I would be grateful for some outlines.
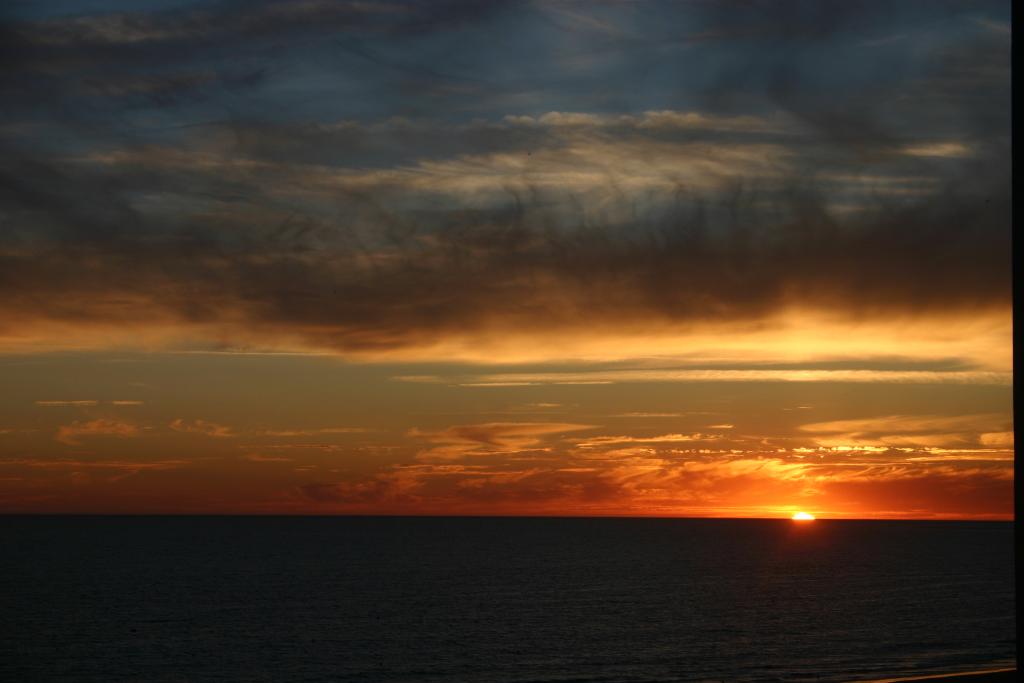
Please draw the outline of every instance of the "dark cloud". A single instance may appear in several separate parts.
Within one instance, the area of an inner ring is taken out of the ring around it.
[[[738,191],[726,212],[688,199],[632,223],[567,226],[561,213],[546,210],[541,202],[511,193],[503,207],[401,213],[369,194],[338,194],[333,218],[281,216],[279,224],[261,222],[256,205],[238,207],[253,212],[251,223],[234,226],[213,215],[171,216],[188,222],[168,234],[148,223],[123,190],[59,175],[27,176],[23,166],[8,169],[7,219],[14,227],[52,225],[49,237],[22,229],[23,242],[9,243],[0,253],[4,316],[7,327],[46,321],[123,324],[165,320],[176,324],[212,323],[275,336],[294,334],[312,343],[341,350],[418,344],[456,332],[597,325],[754,320],[797,306],[828,310],[850,317],[939,314],[1007,306],[1010,298],[1008,188],[995,186],[991,195],[960,195],[954,185],[924,201],[866,210],[855,216],[838,217],[814,195],[800,192],[760,200],[757,192]]]
[[[10,21],[9,30],[26,44],[38,46],[105,48],[110,47],[136,48],[156,44],[180,45],[236,37],[268,36],[279,37],[293,31],[330,34],[339,30],[348,30],[414,33],[441,28],[458,28],[492,12],[478,3],[461,0],[377,2],[361,2],[349,0],[311,0],[291,1],[271,0],[241,1],[215,2],[178,9],[154,11],[112,12],[64,16],[34,21]]]
[[[497,14],[510,13],[529,30],[530,11],[485,3],[214,3],[196,9],[7,20],[0,75],[4,119],[0,133],[0,331],[30,338],[46,325],[176,328],[209,344],[294,343],[346,351],[414,347],[453,335],[761,321],[797,307],[857,320],[1002,310],[1009,305],[1008,38],[982,24],[953,29],[950,17],[999,15],[995,5],[915,4],[886,25],[882,3],[698,3],[646,7],[640,17],[688,18],[688,39],[711,65],[698,81],[686,71],[660,90],[693,90],[690,109],[660,111],[647,96],[622,112],[557,110],[556,82],[573,93],[603,68],[625,84],[638,64],[626,52],[602,67],[586,49],[567,65],[553,62],[527,118],[515,107],[476,121],[451,115],[470,99],[492,106],[529,93],[510,73],[519,62],[469,43],[477,62],[460,55],[459,35],[481,35]],[[930,11],[940,20],[929,41],[874,47],[863,41],[917,26],[910,20]],[[332,107],[357,114],[340,121],[314,115],[315,96],[327,90]],[[410,108],[431,116],[394,118]],[[361,98],[380,115],[366,120]],[[570,13],[557,21],[591,25]],[[816,60],[834,45],[839,57]]]
[[[86,4],[78,14],[41,18],[0,13],[0,91],[7,113],[20,119],[45,119],[65,125],[88,123],[100,132],[126,134],[133,122],[124,120],[125,110],[143,107],[157,110],[173,106],[191,116],[201,104],[222,116],[253,104],[246,98],[258,96],[273,74],[273,85],[287,84],[311,70],[327,70],[339,81],[381,77],[368,72],[365,42],[426,39],[435,32],[454,32],[494,16],[500,5],[459,0],[380,2],[340,0],[304,0],[300,2],[207,2],[169,10],[147,11],[144,6],[129,12],[89,12]],[[378,58],[400,77],[385,86],[391,88],[426,83],[427,78],[447,80],[420,60]],[[359,96],[381,89],[371,83],[362,85]]]

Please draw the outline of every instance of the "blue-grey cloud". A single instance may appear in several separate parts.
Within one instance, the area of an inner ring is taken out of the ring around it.
[[[259,2],[163,3],[61,13],[21,6],[0,15],[0,222],[0,334],[50,324],[203,326],[295,337],[338,350],[400,347],[467,331],[761,320],[790,308],[810,308],[856,319],[1002,310],[1009,304],[1009,37],[1002,3],[641,3]]]

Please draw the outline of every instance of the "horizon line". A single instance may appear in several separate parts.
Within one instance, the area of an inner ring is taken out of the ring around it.
[[[178,517],[301,518],[358,518],[447,519],[609,519],[632,520],[699,520],[738,521],[769,521],[790,522],[795,521],[788,517],[715,516],[618,515],[524,514],[453,514],[431,513],[412,514],[402,513],[360,513],[240,512],[0,512],[0,517],[118,517],[122,518],[155,517],[174,518]],[[1014,517],[825,517],[815,516],[815,522],[975,522],[1016,523]]]

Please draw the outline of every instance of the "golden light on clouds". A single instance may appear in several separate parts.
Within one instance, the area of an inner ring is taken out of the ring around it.
[[[1012,317],[1009,309],[928,315],[898,320],[846,318],[839,314],[795,310],[753,320],[722,323],[698,322],[680,325],[653,318],[641,324],[624,314],[621,320],[562,321],[538,327],[537,321],[498,314],[475,330],[455,329],[426,334],[416,333],[399,340],[367,340],[365,345],[334,346],[329,341],[333,334],[347,336],[346,329],[326,324],[304,330],[261,323],[259,333],[249,328],[240,311],[225,311],[217,323],[147,321],[145,315],[113,325],[87,320],[74,324],[25,320],[17,327],[0,328],[0,350],[11,353],[148,349],[166,351],[283,352],[336,355],[353,360],[385,362],[454,361],[479,364],[534,363],[571,360],[597,362],[650,358],[696,364],[729,364],[804,363],[846,358],[905,358],[909,348],[915,361],[959,360],[961,367],[929,370],[935,381],[1007,381],[1012,367]],[[849,379],[886,380],[887,374],[872,375],[870,367],[859,371],[845,370]],[[797,379],[801,370],[812,380],[823,368],[790,368],[789,375]],[[905,377],[890,371],[891,381],[903,381]],[[149,302],[139,302],[139,313],[149,310]],[[728,380],[728,368],[723,368],[721,377]]]
[[[717,21],[659,45],[657,61],[607,47],[612,36],[641,35],[664,22],[629,27],[647,11],[696,27],[708,18],[686,2],[602,8],[624,28],[593,35],[586,20],[552,53],[546,37],[588,13],[524,5],[515,69],[463,42],[473,57],[451,64],[422,53],[406,31],[446,31],[430,3],[379,13],[310,4],[281,24],[281,40],[320,46],[315,16],[342,35],[356,25],[369,53],[394,61],[346,73],[344,98],[323,78],[322,53],[265,49],[278,28],[256,7],[229,8],[214,29],[197,14],[140,7],[110,16],[86,9],[74,17],[28,9],[11,22],[19,49],[0,88],[6,119],[0,127],[0,217],[0,511],[270,512],[344,514],[530,514],[778,517],[801,507],[824,517],[1005,518],[1013,515],[1011,189],[1008,33],[972,20],[945,27],[942,41],[911,32],[879,49],[872,34],[850,40],[850,69],[814,80],[813,92],[763,73],[803,74],[806,64],[791,64],[793,32],[721,31]],[[780,47],[765,64],[760,42],[741,98],[725,97],[736,78],[715,66],[745,57],[752,36]],[[706,52],[708,69],[680,69],[673,59]],[[544,78],[504,78],[532,64]],[[464,21],[489,21],[491,2]],[[194,49],[215,37],[232,49]],[[408,80],[401,64],[421,64]]]

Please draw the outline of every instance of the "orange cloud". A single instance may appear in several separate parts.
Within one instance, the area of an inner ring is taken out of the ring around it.
[[[333,428],[307,429],[293,429],[267,430],[261,433],[266,436],[277,437],[298,437],[311,436],[325,434],[351,434],[364,433],[370,430],[357,427],[337,427]]]
[[[1014,446],[1014,431],[1001,431],[999,432],[988,432],[980,435],[979,440],[983,446],[1001,448],[1008,448],[1012,449]]]
[[[1012,446],[1012,432],[1006,428],[1012,426],[1012,421],[1008,416],[1000,414],[970,414],[966,415],[891,415],[863,419],[841,420],[801,425],[800,431],[812,434],[819,445],[827,447],[845,446],[855,448],[876,447],[959,448],[984,448]]]
[[[681,443],[711,441],[722,439],[721,435],[696,433],[688,434],[673,433],[648,437],[622,435],[596,436],[577,443],[577,447],[584,448],[600,447],[619,444],[636,443],[648,444],[669,443]]]
[[[293,462],[292,458],[273,456],[267,456],[256,453],[244,455],[244,459],[253,462]]]
[[[21,459],[0,462],[0,465],[11,466],[19,466],[46,469],[106,469],[140,471],[145,470],[167,470],[187,466],[190,462],[183,460],[166,460],[142,462],[123,460],[36,460]]]
[[[95,420],[85,422],[75,421],[68,425],[59,426],[55,439],[60,442],[69,445],[80,445],[79,437],[106,436],[112,436],[122,438],[138,436],[139,428],[131,424],[109,419],[100,418]]]
[[[417,460],[455,460],[466,457],[519,451],[536,446],[541,443],[543,437],[556,434],[595,428],[593,425],[566,423],[539,423],[495,422],[479,424],[454,426],[440,431],[422,431],[414,429],[409,432],[409,436],[425,439],[439,446],[420,452],[417,456]]]
[[[97,400],[36,400],[35,405],[43,407],[91,407],[98,406],[101,402]],[[132,406],[143,405],[144,401],[134,400],[113,400],[108,403],[114,406]]]
[[[210,437],[221,438],[235,436],[234,432],[230,428],[226,426],[204,420],[198,419],[187,421],[181,418],[177,418],[168,425],[172,430],[185,433],[201,435]]]
[[[988,456],[969,460],[915,460],[911,454],[890,449],[876,451],[741,453],[701,449],[679,450],[674,441],[653,439],[643,446],[621,447],[617,439],[603,443],[588,439],[573,447],[562,441],[544,443],[542,435],[561,433],[558,426],[494,424],[462,426],[429,434],[441,445],[417,458],[420,464],[391,466],[365,479],[309,485],[298,493],[307,500],[337,510],[451,514],[569,514],[789,516],[794,508],[810,508],[828,516],[849,517],[896,514],[913,517],[954,516],[960,504],[966,516],[1006,517],[1012,510],[1012,462]],[[883,502],[874,494],[868,504],[861,492],[891,491],[892,499]],[[485,454],[490,457],[468,463],[463,459]]]

